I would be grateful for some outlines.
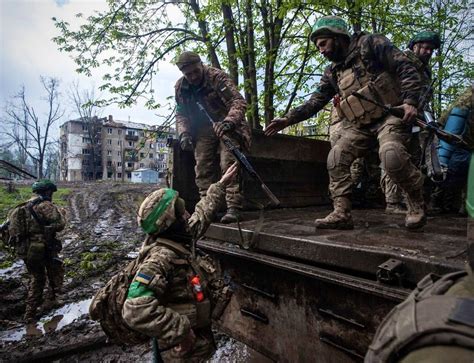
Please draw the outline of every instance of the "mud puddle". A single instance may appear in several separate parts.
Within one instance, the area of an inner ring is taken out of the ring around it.
[[[0,342],[12,342],[19,341],[25,338],[33,336],[40,336],[54,331],[58,331],[81,318],[88,313],[89,306],[93,298],[91,298],[77,302],[71,303],[59,308],[39,319],[38,323],[33,323],[15,327],[0,333]]]

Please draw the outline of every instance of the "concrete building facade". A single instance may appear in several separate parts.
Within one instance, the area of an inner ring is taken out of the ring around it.
[[[168,128],[164,130],[158,127],[126,121],[117,121],[110,116],[106,118],[79,119],[67,121],[60,127],[61,159],[61,180],[66,181],[107,180],[114,180],[131,181],[133,170],[146,168],[158,171],[159,178],[164,178],[167,172],[168,154],[167,141],[174,136],[174,130]]]

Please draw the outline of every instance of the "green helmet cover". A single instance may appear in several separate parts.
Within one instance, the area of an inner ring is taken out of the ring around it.
[[[139,224],[147,234],[154,234],[163,232],[172,224],[176,221],[175,208],[175,203],[178,198],[178,192],[169,188],[163,188],[149,194],[140,207],[137,218]]]
[[[47,179],[40,179],[33,183],[32,188],[33,193],[38,193],[50,190],[53,192],[57,192],[57,187],[51,180]]]
[[[340,17],[336,16],[327,16],[319,18],[314,24],[310,36],[311,41],[315,41],[318,37],[322,37],[338,35],[342,35],[350,37],[348,26],[346,22]]]
[[[436,50],[437,49],[441,46],[441,40],[439,35],[437,32],[431,31],[425,30],[427,31],[422,31],[418,33],[410,40],[409,45],[408,44],[409,49],[413,49],[413,46],[417,43],[424,42],[428,42],[433,44]]]

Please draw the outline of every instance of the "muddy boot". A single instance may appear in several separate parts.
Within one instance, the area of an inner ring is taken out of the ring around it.
[[[220,222],[226,224],[230,223],[234,223],[240,220],[240,213],[239,209],[231,207],[231,208],[228,209],[225,215],[221,218]]]
[[[423,227],[426,223],[425,203],[421,191],[417,191],[412,193],[411,195],[407,195],[408,209],[405,220],[405,227],[409,229],[417,229]]]
[[[346,230],[354,228],[351,212],[351,202],[349,198],[343,197],[334,198],[334,211],[324,218],[315,220],[315,224],[317,229],[335,229]]]
[[[407,210],[399,203],[388,203],[387,201],[385,211],[386,214],[401,214],[405,215],[407,212]]]

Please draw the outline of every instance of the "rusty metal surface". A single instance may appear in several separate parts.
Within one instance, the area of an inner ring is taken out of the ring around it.
[[[265,219],[254,250],[262,253],[279,256],[338,271],[346,271],[350,274],[361,275],[375,280],[378,267],[389,259],[394,258],[403,262],[405,286],[411,287],[426,274],[431,272],[441,274],[462,269],[466,255],[466,218],[455,217],[428,218],[428,223],[421,232],[409,232],[403,226],[403,216],[384,215],[383,210],[354,210],[355,229],[351,231],[315,230],[313,223],[314,218],[322,217],[330,210],[326,208],[313,207],[309,208],[273,210],[265,212]],[[229,225],[213,224],[206,234],[209,238],[226,243],[241,244],[241,239],[237,225]],[[257,213],[246,213],[241,224],[242,236],[245,241],[251,241],[256,224]]]
[[[409,291],[403,289],[389,288],[341,274],[325,271],[252,252],[239,249],[234,246],[226,246],[214,241],[200,241],[200,247],[213,254],[217,254],[224,274],[228,277],[234,290],[232,298],[219,323],[219,328],[239,340],[273,360],[280,362],[361,362],[367,348],[380,321]],[[377,289],[390,289],[396,298],[390,299],[387,293],[377,293]]]

